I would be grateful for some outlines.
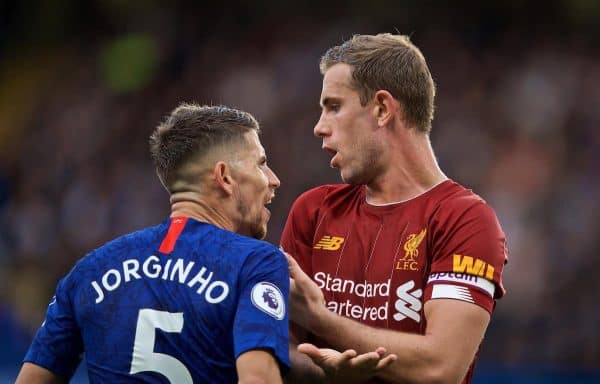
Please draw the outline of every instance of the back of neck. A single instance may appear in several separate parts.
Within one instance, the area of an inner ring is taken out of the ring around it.
[[[193,193],[177,193],[172,195],[170,199],[171,203],[171,217],[188,217],[217,226],[217,227],[231,231],[235,230],[232,220],[230,220],[224,212],[215,208],[218,204],[212,204],[205,198]]]

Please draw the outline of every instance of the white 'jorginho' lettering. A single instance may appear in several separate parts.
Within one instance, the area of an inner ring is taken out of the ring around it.
[[[151,279],[155,279],[159,278],[166,281],[173,281],[180,284],[184,284],[191,288],[196,289],[196,293],[200,295],[204,293],[204,298],[208,303],[215,304],[222,302],[228,296],[230,289],[226,282],[218,280],[213,280],[213,272],[207,270],[206,266],[200,266],[199,270],[194,276],[191,272],[196,262],[186,260],[179,258],[175,260],[171,259],[161,259],[155,255],[151,255],[145,259],[142,263],[140,272],[140,262],[136,259],[128,259],[122,262],[122,268],[118,269],[113,268],[106,271],[100,278],[100,284],[97,280],[91,281],[91,286],[96,295],[95,302],[97,304],[101,303],[105,298],[105,292],[111,292],[119,288],[123,282],[128,283],[133,280],[137,280],[145,278]],[[193,277],[188,281],[189,275]]]

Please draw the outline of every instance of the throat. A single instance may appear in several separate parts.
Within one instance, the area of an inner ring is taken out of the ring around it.
[[[394,185],[388,188],[374,188],[369,185],[365,186],[366,190],[366,202],[371,205],[378,206],[390,205],[409,201],[422,195],[433,189],[448,179],[445,175],[442,175],[429,183],[421,184],[409,183],[405,185]]]

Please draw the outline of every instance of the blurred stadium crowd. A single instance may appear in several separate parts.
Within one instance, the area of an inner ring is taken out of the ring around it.
[[[356,33],[398,32],[410,34],[427,59],[439,90],[431,140],[445,174],[480,193],[496,210],[509,240],[510,260],[503,277],[509,294],[499,303],[481,351],[483,367],[561,367],[576,371],[600,369],[600,257],[600,51],[591,47],[599,37],[600,8],[589,2],[551,2],[543,12],[515,0],[461,11],[423,6],[416,1],[398,2],[374,1],[370,6],[352,0],[343,8],[325,10],[314,0],[305,4],[240,6],[224,10],[183,3],[166,7],[160,2],[102,1],[88,5],[66,1],[27,1],[2,4],[0,20],[0,366],[14,371],[41,321],[57,280],[85,253],[113,237],[166,219],[169,201],[153,172],[147,149],[147,137],[161,118],[181,101],[230,105],[248,110],[259,119],[270,164],[283,182],[273,206],[268,240],[277,244],[291,202],[300,193],[317,184],[340,181],[337,172],[328,168],[328,156],[320,150],[320,141],[311,135],[319,113],[320,76],[317,61],[326,48]]]

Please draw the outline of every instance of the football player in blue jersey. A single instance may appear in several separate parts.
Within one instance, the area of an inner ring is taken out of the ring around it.
[[[289,292],[289,273],[286,258],[278,249],[264,241],[270,213],[267,208],[281,182],[267,164],[265,152],[260,142],[258,122],[249,113],[222,106],[203,106],[182,104],[155,130],[150,139],[152,155],[160,180],[170,194],[171,217],[161,224],[117,238],[84,256],[58,284],[42,324],[25,358],[16,383],[60,383],[68,381],[85,355],[90,383],[281,383],[281,376],[289,368],[287,303]]]

